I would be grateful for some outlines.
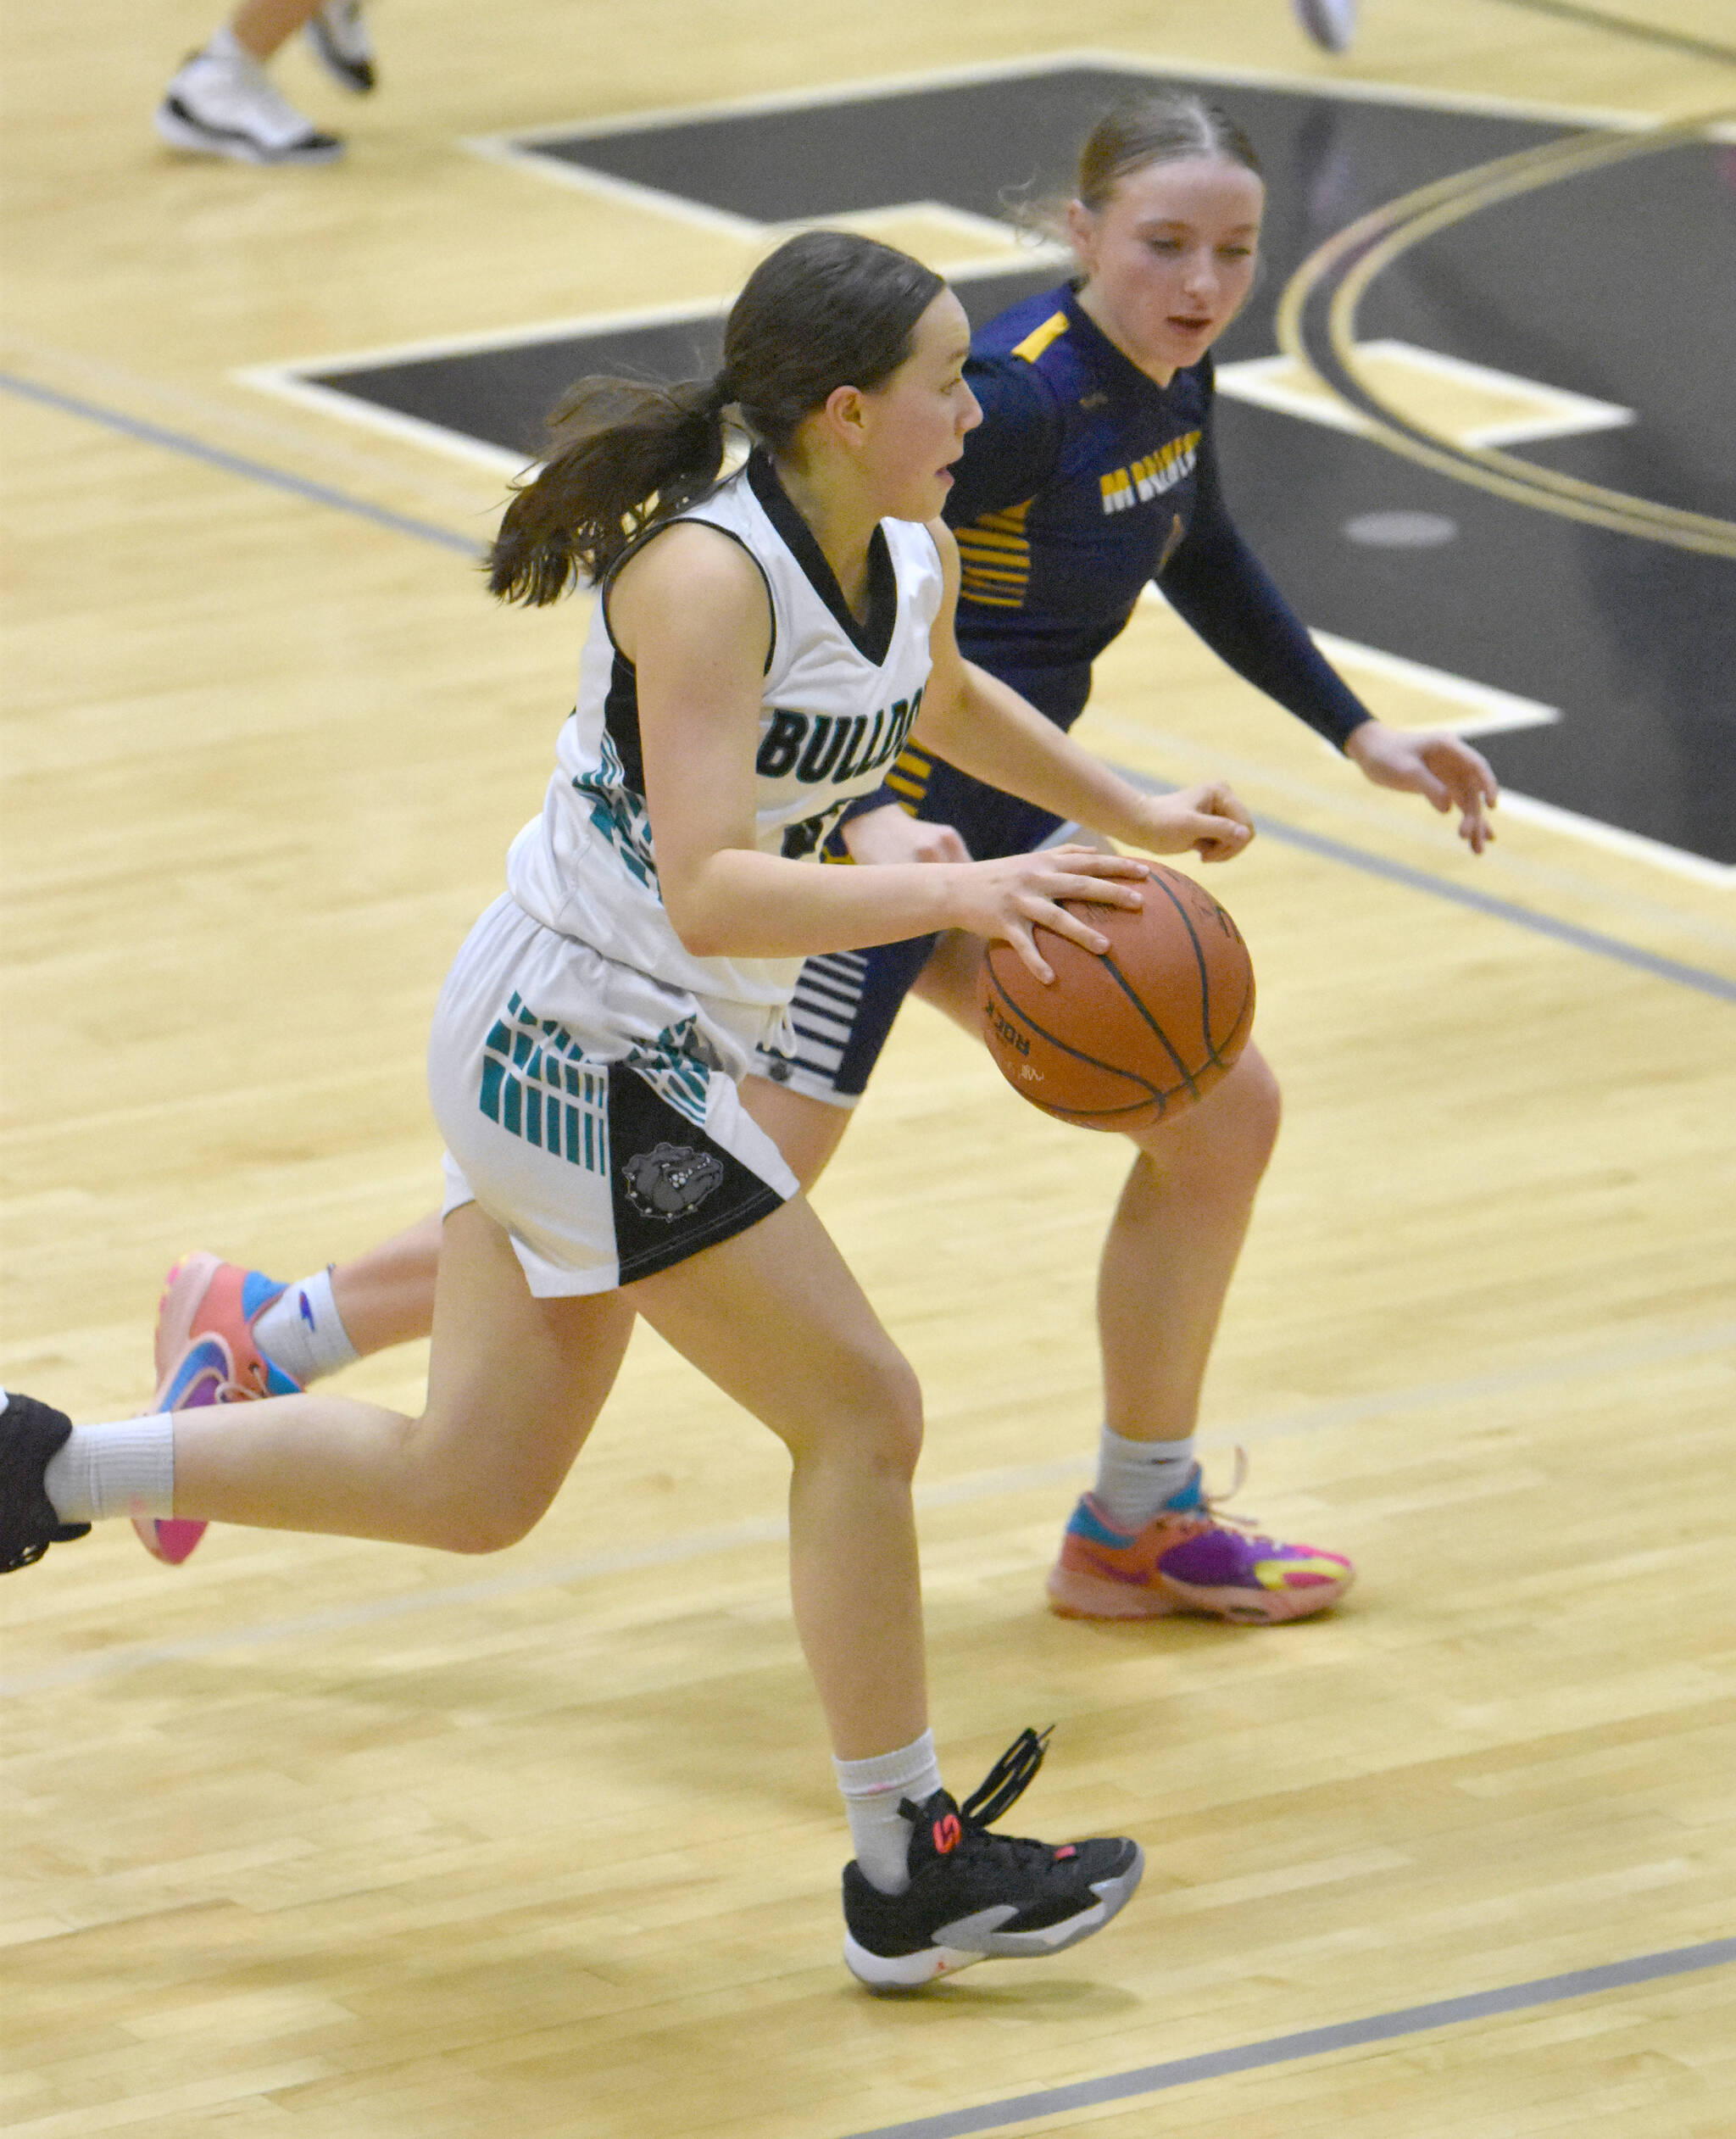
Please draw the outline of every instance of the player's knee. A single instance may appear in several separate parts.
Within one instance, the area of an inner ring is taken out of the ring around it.
[[[884,1407],[882,1413],[879,1445],[882,1467],[893,1470],[907,1479],[913,1476],[921,1451],[923,1438],[923,1411],[921,1388],[914,1369],[899,1352],[891,1354],[884,1389]]]
[[[1250,1156],[1262,1173],[1274,1150],[1282,1122],[1283,1101],[1279,1082],[1262,1055],[1246,1055],[1238,1070],[1245,1070],[1245,1083],[1240,1097],[1242,1136]]]
[[[481,1556],[503,1551],[521,1541],[533,1529],[548,1505],[545,1497],[533,1505],[505,1498],[479,1495],[443,1507],[436,1516],[435,1534],[427,1540],[439,1549],[465,1556]]]
[[[872,1352],[857,1356],[850,1372],[834,1377],[826,1415],[813,1421],[804,1438],[812,1453],[822,1453],[881,1474],[909,1479],[914,1473],[922,1445],[923,1417],[921,1390],[913,1368],[888,1340]]]
[[[489,1473],[485,1467],[468,1463],[450,1468],[442,1465],[424,1476],[425,1542],[438,1549],[469,1557],[501,1551],[521,1541],[537,1523],[553,1501],[555,1488],[534,1479],[516,1479],[504,1473]]]

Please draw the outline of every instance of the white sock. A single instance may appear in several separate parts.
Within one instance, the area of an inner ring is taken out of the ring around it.
[[[921,1803],[943,1786],[932,1731],[926,1730],[909,1746],[884,1755],[852,1761],[833,1758],[834,1769],[844,1799],[856,1860],[865,1877],[879,1891],[890,1896],[903,1893],[909,1886],[908,1855],[912,1826],[897,1810],[902,1798]]]
[[[171,1415],[162,1413],[115,1423],[74,1427],[68,1440],[48,1462],[43,1477],[44,1491],[62,1523],[90,1522],[126,1516],[166,1517],[174,1514],[174,1430]]]
[[[253,1333],[260,1349],[274,1362],[304,1386],[353,1362],[360,1357],[344,1326],[333,1296],[330,1266],[289,1287],[255,1319]]]
[[[1117,1528],[1132,1534],[1145,1528],[1168,1500],[1188,1484],[1195,1464],[1193,1436],[1176,1441],[1135,1440],[1118,1435],[1105,1424],[1101,1430],[1098,1477],[1093,1496]]]

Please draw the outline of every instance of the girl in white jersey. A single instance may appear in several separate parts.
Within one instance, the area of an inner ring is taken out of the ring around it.
[[[219,1408],[189,1380],[149,1418],[78,1429],[37,1400],[14,1395],[0,1407],[0,1569],[25,1565],[103,1516],[185,1517],[484,1551],[515,1542],[549,1505],[611,1387],[637,1312],[782,1438],[793,1457],[789,1524],[794,1615],[826,1717],[857,1854],[845,1873],[846,1959],[871,1984],[909,1986],[989,1955],[1050,1952],[1099,1928],[1132,1894],[1143,1860],[1122,1838],[1050,1847],[988,1832],[1043,1757],[1028,1731],[962,1808],[943,1791],[927,1723],[910,1482],[921,1431],[915,1384],[768,1138],[742,1111],[735,1087],[755,1044],[778,1027],[801,956],[954,927],[1006,941],[1040,975],[1038,925],[1100,950],[1106,940],[1055,901],[1138,904],[1143,863],[1072,848],[993,861],[821,869],[797,864],[910,732],[960,765],[1067,817],[1155,852],[1235,853],[1249,834],[1239,805],[1218,787],[1158,799],[1134,791],[956,652],[957,550],[937,516],[976,405],[962,377],[969,331],[956,298],[908,257],[854,236],[805,233],[758,270],[732,312],[719,379],[672,391],[589,381],[569,401],[566,447],[510,507],[492,558],[496,593],[544,603],[583,571],[602,586],[581,680],[542,816],[513,846],[507,894],[476,924],[442,991],[431,1046],[431,1086],[449,1156],[427,1407],[415,1420],[350,1399],[299,1395]],[[748,469],[719,485],[730,404],[758,443]]]

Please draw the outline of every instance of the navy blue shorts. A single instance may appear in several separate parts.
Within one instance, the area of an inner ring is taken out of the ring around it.
[[[790,1011],[797,1042],[792,1055],[760,1050],[754,1072],[832,1105],[852,1107],[863,1094],[904,1000],[926,966],[938,939],[931,934],[865,950],[826,954],[804,961]],[[887,786],[920,821],[953,825],[976,860],[996,859],[1034,850],[1063,828],[1063,820],[908,746],[887,777]]]

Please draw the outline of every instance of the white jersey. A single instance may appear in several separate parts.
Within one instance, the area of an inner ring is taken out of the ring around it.
[[[770,596],[774,637],[763,683],[756,771],[756,846],[792,859],[812,855],[847,803],[874,789],[902,748],[916,717],[930,667],[930,631],[943,599],[943,571],[932,536],[916,522],[883,521],[870,549],[871,610],[865,625],[851,617],[822,553],[761,454],[679,518],[715,526],[740,543],[760,568]],[[697,958],[681,944],[661,900],[644,788],[633,666],[615,648],[607,627],[605,584],[582,655],[577,707],[562,730],[542,812],[512,843],[507,878],[512,899],[535,920],[616,961],[697,996],[776,1013],[789,1000],[801,959]]]

